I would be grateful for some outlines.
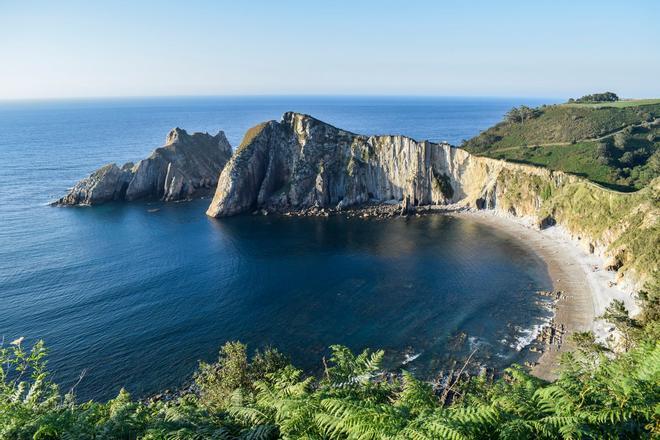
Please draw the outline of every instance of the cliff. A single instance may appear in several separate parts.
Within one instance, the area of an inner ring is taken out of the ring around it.
[[[441,203],[454,198],[450,188],[444,186],[443,174],[448,173],[447,154],[464,153],[444,145],[420,142],[401,136],[361,136],[331,126],[306,115],[286,113],[281,122],[271,121],[252,128],[248,133],[219,179],[219,184],[208,214],[216,217],[232,215],[257,209],[279,210],[304,208],[313,206],[342,208],[371,201],[402,200],[407,194],[415,204]]]
[[[536,219],[541,228],[558,224],[583,241],[590,252],[601,252],[610,258],[612,268],[624,273],[632,270],[638,283],[657,278],[660,243],[659,219],[660,179],[656,178],[648,187],[635,193],[621,193],[606,189],[579,177],[561,172],[474,155],[450,145],[416,141],[404,136],[362,136],[339,129],[306,115],[286,112],[280,122],[272,121],[261,124],[249,130],[241,144],[220,175],[215,195],[206,214],[218,218],[257,210],[284,211],[317,207],[339,209],[371,202],[402,201],[404,205],[457,205],[483,209],[492,209]]]
[[[217,183],[218,176],[231,156],[231,147],[222,131],[214,136],[204,133],[195,133],[191,135],[179,128],[175,128],[167,136],[165,145],[153,151],[151,155],[135,164],[129,162],[120,167],[115,164],[109,164],[95,171],[88,177],[80,181],[63,197],[55,202],[56,205],[93,205],[111,201],[131,201],[141,199],[154,199],[170,201],[194,198],[211,194]]]
[[[252,128],[248,133],[220,177],[215,196],[207,213],[211,216],[221,217],[259,209],[274,210],[302,209],[314,206],[340,209],[369,202],[402,201],[407,199],[412,206],[457,203],[478,207],[495,207],[497,194],[497,178],[503,169],[520,170],[535,175],[568,180],[573,178],[560,173],[555,177],[551,171],[474,156],[464,150],[449,145],[415,141],[404,136],[362,136],[339,129],[306,115],[286,112],[281,122],[271,121]]]

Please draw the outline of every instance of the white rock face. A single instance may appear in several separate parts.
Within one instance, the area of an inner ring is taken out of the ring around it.
[[[184,130],[175,127],[167,136],[165,145],[157,149],[147,158],[134,165],[130,163],[124,164],[121,168],[114,163],[104,166],[76,184],[66,195],[54,203],[58,205],[93,205],[111,201],[130,201],[142,199],[153,199],[170,201],[194,198],[211,194],[217,183],[218,176],[231,156],[231,147],[222,131],[214,136],[204,133],[194,133],[190,135]]]
[[[437,144],[426,141],[420,142],[404,136],[362,136],[339,129],[306,115],[286,112],[280,122],[271,121],[251,129],[241,145],[220,175],[216,192],[207,214],[214,217],[229,216],[258,209],[275,210],[303,209],[315,206],[326,208],[343,208],[369,202],[402,201],[408,198],[412,206],[462,203],[479,208],[494,207],[497,202],[498,192],[497,183],[500,172],[504,169],[542,175],[552,181],[552,171],[472,155],[466,151],[447,144]]]

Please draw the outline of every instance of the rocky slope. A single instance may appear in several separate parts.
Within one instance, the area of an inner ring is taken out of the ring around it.
[[[191,135],[179,128],[175,128],[168,135],[164,146],[156,149],[149,157],[135,164],[127,163],[120,167],[115,164],[109,164],[95,171],[88,177],[80,181],[63,197],[55,202],[56,205],[93,205],[111,201],[131,201],[141,199],[155,199],[169,201],[188,199],[211,194],[217,183],[218,176],[231,156],[231,147],[222,131],[214,136],[204,133],[195,133]]]
[[[400,201],[403,207],[452,204],[480,209],[492,209],[536,219],[541,228],[558,224],[583,241],[590,252],[601,252],[610,258],[612,267],[622,274],[631,270],[638,282],[656,278],[660,235],[658,230],[660,179],[656,179],[646,188],[636,193],[620,193],[603,188],[576,176],[557,171],[473,155],[464,150],[445,144],[421,142],[402,136],[362,136],[339,129],[303,114],[286,113],[280,122],[272,121],[261,124],[251,129],[219,177],[216,193],[207,212],[209,216],[220,217],[261,210],[280,212],[314,207],[340,209],[372,202]]]

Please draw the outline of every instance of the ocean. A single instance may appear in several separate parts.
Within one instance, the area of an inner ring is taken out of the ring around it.
[[[80,179],[106,163],[140,160],[163,143],[168,130],[177,126],[190,131],[224,132],[234,147],[248,128],[290,110],[307,113],[336,126],[363,134],[403,134],[414,138],[458,144],[498,121],[512,106],[541,104],[541,99],[495,98],[339,97],[207,97],[0,102],[0,334],[5,343],[24,335],[27,345],[42,338],[50,349],[49,368],[65,392],[86,372],[75,391],[80,399],[113,397],[123,386],[138,398],[188,381],[199,360],[212,361],[225,341],[240,340],[253,349],[273,345],[290,356],[295,364],[309,372],[317,372],[330,344],[343,344],[353,349],[384,348],[388,367],[405,367],[428,379],[477,348],[477,358],[499,369],[530,355],[516,349],[528,337],[529,329],[546,319],[549,313],[534,292],[551,286],[544,263],[516,240],[469,220],[438,216],[383,220],[246,216],[218,220],[204,216],[209,200],[165,204],[157,202],[106,205],[90,208],[58,208],[47,206]]]

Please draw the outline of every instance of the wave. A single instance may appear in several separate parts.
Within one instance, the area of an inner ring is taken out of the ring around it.
[[[544,327],[550,322],[551,318],[548,319],[527,329],[518,329],[522,333],[514,339],[514,342],[509,345],[510,347],[516,349],[514,350],[520,351],[532,343],[539,335]]]
[[[404,359],[402,363],[402,365],[405,365],[410,363],[417,359],[420,355],[421,357],[422,352],[419,353],[407,354],[406,354]]]

